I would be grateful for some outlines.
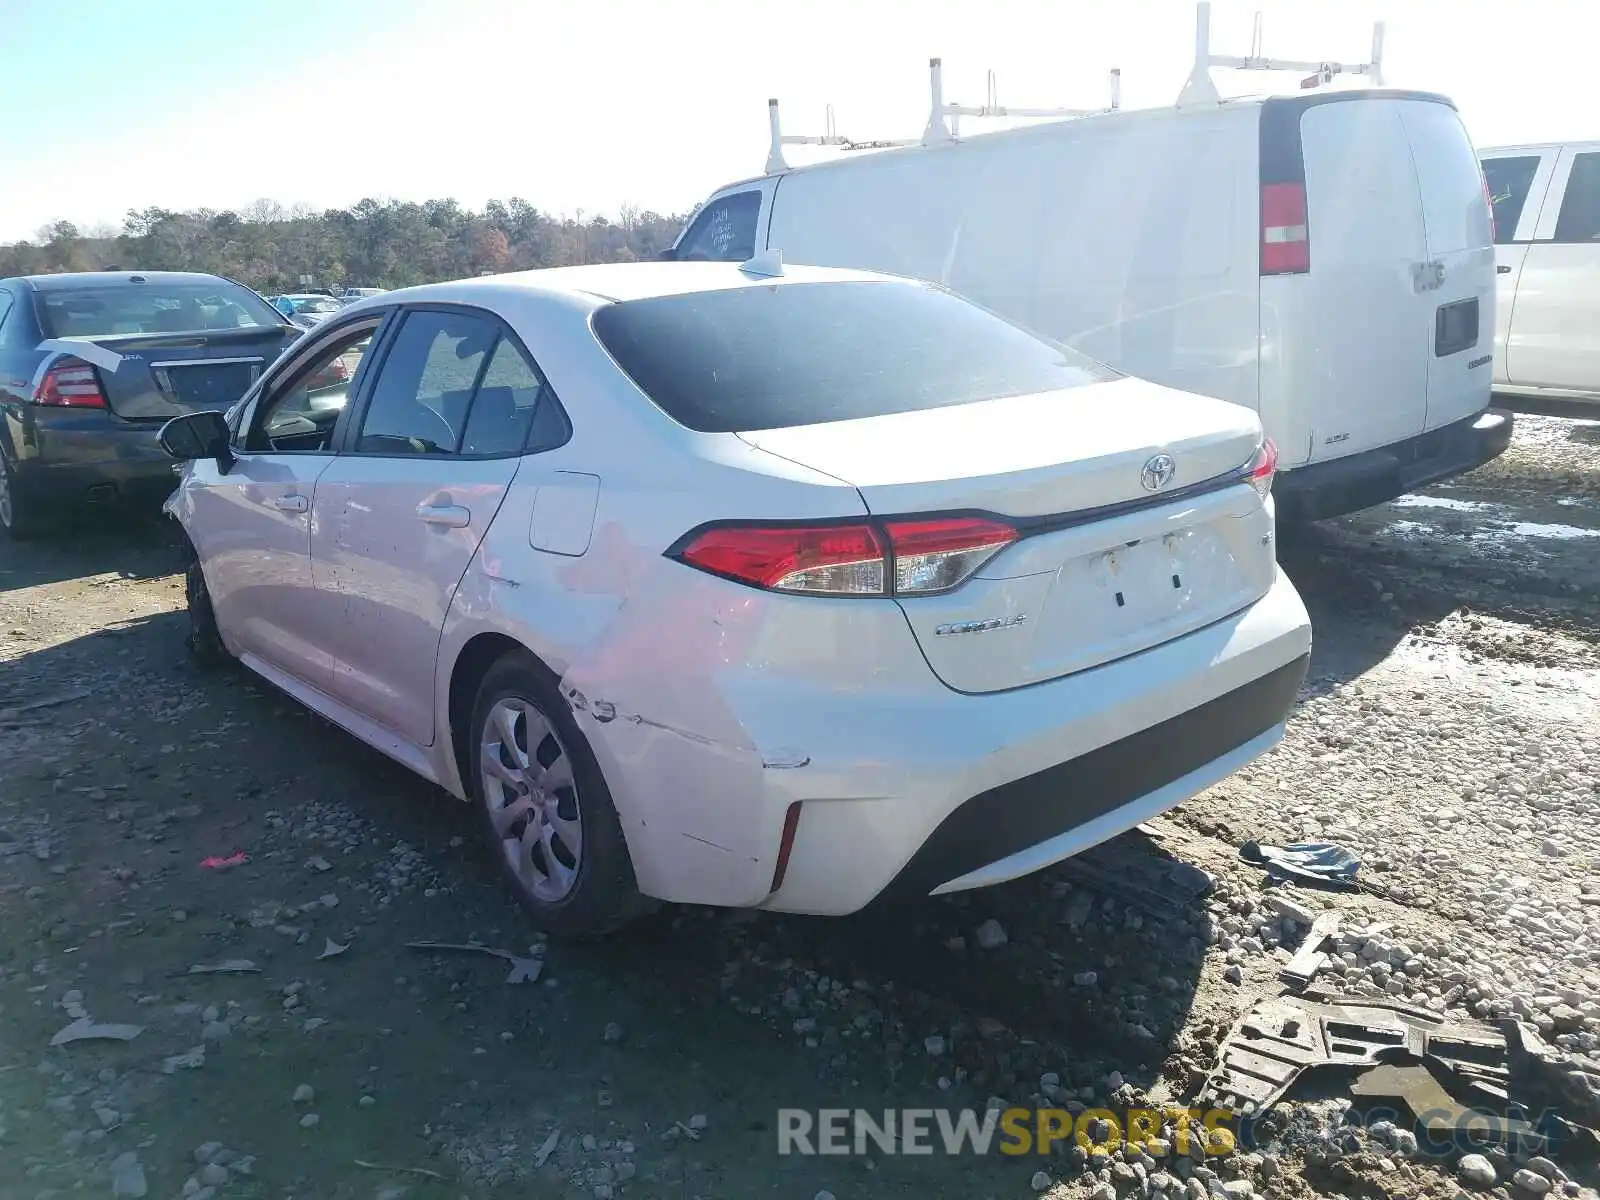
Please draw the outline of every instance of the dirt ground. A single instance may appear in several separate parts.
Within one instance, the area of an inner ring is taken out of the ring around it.
[[[616,943],[591,950],[539,945],[495,878],[464,808],[240,671],[200,675],[185,660],[177,555],[158,529],[105,528],[49,545],[0,545],[0,1200],[90,1194],[448,1200],[464,1197],[981,1197],[1088,1194],[1102,1182],[1068,1157],[778,1156],[776,1110],[1031,1104],[1047,1071],[1063,1095],[1104,1099],[1124,1081],[1148,1096],[1186,1099],[1211,1063],[1220,1030],[1272,982],[1287,947],[1261,921],[1262,873],[1238,860],[1240,843],[1326,836],[1362,855],[1363,891],[1311,900],[1341,908],[1355,947],[1407,943],[1404,990],[1461,1016],[1554,1011],[1578,1070],[1594,1059],[1600,979],[1600,423],[1526,417],[1506,458],[1454,484],[1297,535],[1280,552],[1313,612],[1317,648],[1304,696],[1281,749],[1140,833],[1094,853],[1177,857],[1213,874],[1214,893],[1163,919],[1064,866],[1004,887],[874,916],[827,921],[671,908]],[[1453,1166],[1348,1147],[1342,1157],[1288,1145],[1219,1172],[1230,1194],[1455,1196]],[[541,962],[537,981],[509,985],[504,960],[407,948],[428,939],[488,946]],[[131,1040],[50,1041],[81,1017],[140,1028]],[[1390,978],[1366,953],[1343,967],[1352,987]],[[1568,1194],[1593,1183],[1591,1166],[1574,1157]]]

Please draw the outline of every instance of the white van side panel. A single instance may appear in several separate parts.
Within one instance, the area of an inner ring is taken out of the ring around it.
[[[1309,105],[1299,116],[1307,205],[1310,272],[1261,278],[1261,381],[1263,419],[1276,415],[1281,464],[1296,466],[1381,447],[1424,432],[1433,304],[1414,289],[1413,269],[1426,261],[1426,240],[1417,178],[1397,103],[1381,99],[1355,99]]]
[[[1035,228],[1037,276],[1029,324],[1099,360],[1158,383],[1258,408],[1257,340],[1259,305],[1256,247],[1259,227],[1256,106],[1174,113],[1170,119],[1119,130],[1114,120],[1067,126],[1040,157],[1043,202]]]
[[[925,149],[887,153],[783,176],[774,198],[768,241],[791,261],[872,269],[935,280],[1001,314],[1126,372],[1175,387],[1257,407],[1256,335],[1258,314],[1255,244],[1257,221],[1255,106],[1192,113],[1177,111],[1079,120]]]

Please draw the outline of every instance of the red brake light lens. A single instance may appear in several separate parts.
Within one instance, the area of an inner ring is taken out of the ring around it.
[[[1265,438],[1251,461],[1246,467],[1242,475],[1243,480],[1248,483],[1264,498],[1270,493],[1279,455],[1271,438]]]
[[[1309,228],[1305,186],[1301,183],[1264,185],[1261,190],[1261,224],[1260,275],[1268,275],[1309,272]]]
[[[46,371],[35,390],[33,404],[57,407],[107,408],[106,401],[93,367],[77,359],[61,359]]]
[[[705,571],[769,590],[840,595],[881,595],[885,593],[885,547],[877,532],[869,524],[789,527],[718,526],[702,531],[678,555],[681,561]]]
[[[1004,547],[1017,539],[1017,530],[1001,521],[983,517],[945,517],[889,522],[881,527],[866,523],[779,527],[736,525],[713,526],[699,532],[674,557],[695,568],[769,591],[840,596],[925,595],[949,590],[961,584]]]

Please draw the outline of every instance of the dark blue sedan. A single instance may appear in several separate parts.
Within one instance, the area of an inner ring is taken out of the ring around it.
[[[209,274],[168,272],[101,272],[53,274],[0,280],[0,531],[21,538],[48,528],[55,518],[88,504],[156,507],[176,485],[173,463],[155,441],[165,420],[188,411],[227,409],[302,331],[253,291],[233,281]]]

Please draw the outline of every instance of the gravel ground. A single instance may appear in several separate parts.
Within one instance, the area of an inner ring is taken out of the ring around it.
[[[1460,1019],[1518,1014],[1558,1045],[1575,1088],[1600,1084],[1600,422],[1525,417],[1506,457],[1455,484],[1298,535],[1281,551],[1317,622],[1313,671],[1281,749],[1087,862],[1190,862],[1216,880],[1210,896],[1162,917],[1068,868],[904,911],[831,921],[674,909],[601,949],[545,948],[500,891],[461,807],[242,674],[196,675],[182,655],[181,589],[170,547],[147,530],[102,531],[68,546],[0,546],[0,1198],[86,1195],[339,1198],[897,1196],[1454,1196],[1464,1188],[1513,1197],[1593,1194],[1594,1157],[1571,1146],[1549,1159],[1428,1159],[1403,1130],[1330,1128],[1349,1105],[1338,1080],[1281,1108],[1267,1144],[1199,1164],[1140,1157],[778,1156],[777,1108],[1177,1102],[1192,1097],[1232,1020],[1264,993],[1303,932],[1237,852],[1243,841],[1337,840],[1364,859],[1357,892],[1296,891],[1305,910],[1339,909],[1343,924],[1325,987],[1408,1000]],[[508,986],[505,961],[406,948],[417,939],[480,943],[538,963],[537,981]],[[50,1043],[63,1029],[90,1024],[137,1036]]]

